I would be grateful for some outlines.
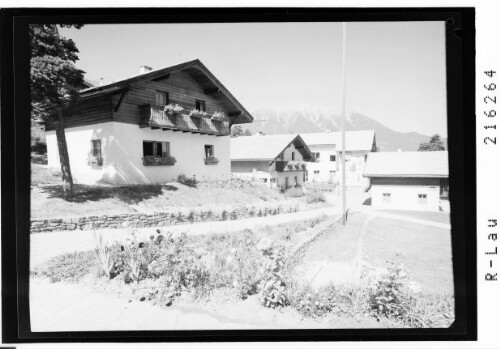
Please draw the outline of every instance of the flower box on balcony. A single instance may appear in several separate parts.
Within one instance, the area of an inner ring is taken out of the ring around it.
[[[101,156],[96,156],[90,155],[88,161],[88,165],[93,166],[102,166],[103,162],[103,160]]]
[[[164,107],[164,111],[166,115],[174,116],[184,111],[184,108],[181,106],[177,104],[169,104]]]
[[[219,161],[216,157],[212,156],[205,158],[205,164],[208,165],[217,165]]]
[[[216,121],[225,121],[223,120],[227,117],[226,116],[223,112],[220,112],[216,111],[216,113],[215,111],[211,117],[211,120]]]
[[[306,167],[306,166],[305,162],[296,160],[295,160],[287,162],[287,166],[291,169],[305,169]]]
[[[143,160],[143,165],[146,166],[171,166],[175,165],[176,161],[175,157],[169,156],[146,156],[142,158]]]
[[[190,111],[189,116],[191,117],[198,118],[207,117],[210,115],[204,111],[201,111],[197,109],[194,109]]]

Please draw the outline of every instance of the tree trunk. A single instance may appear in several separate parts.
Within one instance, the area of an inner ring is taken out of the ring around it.
[[[62,190],[64,198],[68,198],[72,197],[73,193],[73,181],[70,168],[70,164],[65,134],[62,114],[62,110],[58,110],[58,119],[56,125],[56,136],[58,147],[61,168],[62,184]]]

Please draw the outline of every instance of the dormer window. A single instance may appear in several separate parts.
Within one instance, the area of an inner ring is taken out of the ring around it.
[[[200,111],[206,111],[206,102],[203,100],[196,100],[196,104],[195,109],[199,110]]]

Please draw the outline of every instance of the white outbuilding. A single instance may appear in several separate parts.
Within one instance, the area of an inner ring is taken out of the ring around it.
[[[430,152],[381,152],[369,154],[364,172],[364,176],[370,179],[372,198],[372,207],[376,209],[389,209],[423,211],[440,211],[440,199],[443,194],[447,194],[449,173],[448,166],[448,151],[432,151]]]

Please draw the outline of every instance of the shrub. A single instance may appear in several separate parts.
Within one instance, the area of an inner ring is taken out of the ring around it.
[[[284,192],[285,197],[294,198],[296,198],[304,196],[304,193],[303,188],[299,187],[294,187],[286,190]]]
[[[317,203],[326,202],[326,198],[324,194],[321,191],[317,190],[308,190],[305,195],[306,201],[308,204]]]
[[[177,182],[187,186],[189,187],[196,188],[198,185],[198,180],[194,177],[192,177],[190,178],[183,174],[177,176]]]
[[[328,298],[328,294],[324,292],[313,291],[309,286],[301,286],[295,285],[290,287],[289,288],[288,297],[290,300],[290,305],[296,309],[303,316],[315,318],[323,316],[331,311],[332,307],[330,304],[331,299]]]
[[[125,282],[135,281],[137,283],[144,280],[158,280],[160,292],[148,292],[148,300],[157,296],[161,299],[168,299],[171,304],[174,297],[179,295],[186,290],[193,293],[196,298],[206,295],[209,290],[209,273],[200,261],[201,256],[186,244],[186,238],[185,234],[175,238],[169,233],[163,234],[158,228],[156,236],[151,234],[149,241],[138,242],[133,232],[117,254],[122,262]]]
[[[212,241],[208,250],[211,251],[212,261],[210,268],[211,280],[211,284],[212,288],[228,287],[236,290],[238,297],[245,299],[249,296],[257,293],[258,276],[256,272],[262,264],[260,252],[255,248],[255,243],[254,239],[248,236],[240,239],[223,235]]]
[[[266,258],[262,271],[262,275],[258,284],[259,294],[261,298],[261,302],[265,307],[274,308],[281,306],[285,306],[289,303],[286,294],[286,285],[283,278],[282,272],[284,265],[284,252],[283,247],[276,248],[272,246],[272,242],[268,244],[263,238],[257,247],[261,249],[264,257]]]
[[[44,165],[48,164],[47,154],[41,154],[33,152],[31,152],[31,163],[39,164]]]
[[[373,295],[371,296],[370,303],[372,309],[376,312],[377,316],[396,317],[404,316],[405,310],[403,306],[403,296],[404,298],[403,284],[402,280],[407,277],[407,273],[402,264],[397,264],[389,261],[390,265],[387,273],[383,275],[381,280],[379,280]]]

